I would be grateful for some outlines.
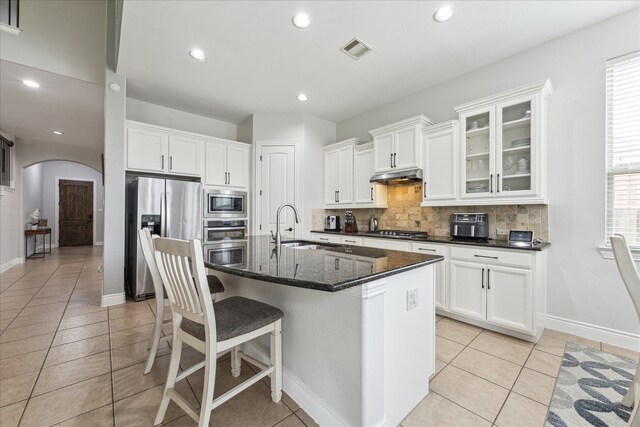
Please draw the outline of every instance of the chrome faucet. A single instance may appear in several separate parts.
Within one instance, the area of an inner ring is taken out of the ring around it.
[[[280,213],[283,208],[288,206],[288,207],[292,208],[295,215],[295,222],[300,224],[300,217],[297,211],[296,207],[291,204],[285,203],[280,206],[277,210],[276,217],[276,231],[275,236],[272,230],[271,235],[277,247],[281,245],[280,221]],[[291,231],[292,229],[288,230]]]

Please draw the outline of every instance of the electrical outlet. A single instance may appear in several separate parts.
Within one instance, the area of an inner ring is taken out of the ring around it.
[[[407,311],[411,310],[417,307],[418,305],[418,290],[419,289],[415,288],[413,289],[407,290]]]

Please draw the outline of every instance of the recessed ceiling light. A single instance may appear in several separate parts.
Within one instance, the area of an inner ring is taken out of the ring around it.
[[[303,102],[308,100],[308,99],[307,95],[300,93],[302,94],[297,95],[296,98],[298,101],[302,101]]]
[[[454,12],[453,8],[450,6],[443,6],[436,10],[436,11],[433,16],[433,20],[437,22],[443,22],[448,20],[453,16]]]
[[[202,50],[198,49],[192,49],[189,53],[190,56],[195,59],[199,61],[203,61],[206,59],[206,55],[205,54]]]
[[[310,16],[304,13],[299,13],[295,15],[294,15],[292,19],[294,26],[300,29],[305,29],[309,27],[310,25]]]
[[[23,80],[23,84],[24,84],[29,87],[34,88],[39,88],[40,86],[40,84],[35,81],[31,80]]]
[[[61,131],[55,130],[51,132],[54,134],[57,135],[61,135],[65,134]]]

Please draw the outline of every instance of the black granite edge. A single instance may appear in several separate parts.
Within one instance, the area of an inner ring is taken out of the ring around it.
[[[450,237],[438,237],[416,238],[412,239],[394,236],[374,235],[364,232],[350,233],[346,233],[342,231],[333,231],[311,230],[310,233],[334,234],[339,235],[386,239],[399,240],[410,242],[428,242],[450,244],[469,246],[485,247],[490,248],[519,250],[530,251],[541,251],[551,246],[551,242],[544,242],[538,245],[529,247],[527,246],[515,246],[509,245],[507,240],[495,240],[495,239],[487,241],[463,240],[457,240]]]
[[[301,288],[330,292],[336,292],[366,283],[414,269],[426,266],[444,260],[443,256],[433,255],[428,255],[431,259],[411,264],[391,270],[360,277],[356,279],[340,282],[334,284],[320,283],[311,281],[268,275],[205,262],[205,267],[214,270],[233,275],[243,277],[284,285]]]

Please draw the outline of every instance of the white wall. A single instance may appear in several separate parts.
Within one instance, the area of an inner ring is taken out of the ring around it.
[[[237,134],[237,127],[235,124],[178,110],[130,98],[126,98],[126,117],[127,119],[190,132],[227,139],[236,140]]]
[[[369,129],[421,113],[439,121],[455,118],[452,106],[550,77],[555,90],[549,100],[548,119],[548,160],[550,232],[548,279],[548,313],[552,316],[638,335],[638,321],[630,299],[618,274],[614,261],[602,259],[596,247],[604,243],[605,230],[605,60],[640,49],[640,8],[629,12],[542,45],[366,113],[338,124],[338,140],[354,137],[370,139]]]

